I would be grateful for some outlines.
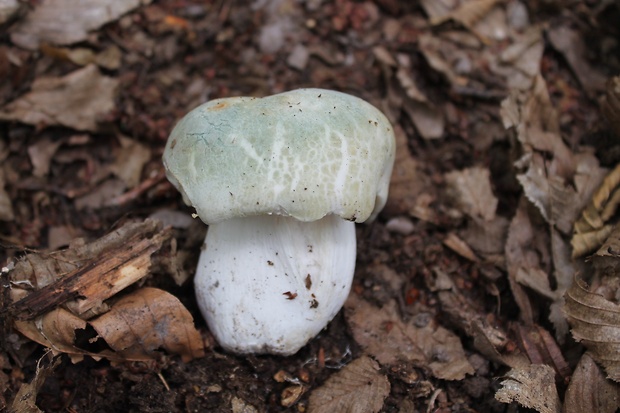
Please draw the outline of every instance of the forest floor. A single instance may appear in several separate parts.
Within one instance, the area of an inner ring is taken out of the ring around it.
[[[23,412],[514,412],[616,412],[620,405],[620,317],[615,220],[620,154],[620,80],[620,8],[617,2],[554,0],[373,0],[103,1],[78,3],[62,0],[3,3],[0,24],[0,262],[2,281],[0,349],[0,410]],[[204,101],[231,96],[264,96],[304,87],[331,89],[361,97],[383,111],[395,128],[397,151],[388,204],[374,223],[357,225],[358,253],[353,287],[344,308],[320,334],[293,356],[232,355],[219,348],[198,311],[191,281],[207,229],[165,177],[162,156],[170,130],[183,115]]]

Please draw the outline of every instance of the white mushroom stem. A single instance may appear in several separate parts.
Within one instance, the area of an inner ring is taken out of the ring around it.
[[[355,268],[356,244],[354,223],[331,214],[318,221],[304,222],[288,217],[271,215],[237,218],[210,225],[205,242],[205,248],[201,254],[195,278],[197,301],[211,331],[224,349],[239,353],[269,353],[287,355],[295,353],[326,326],[341,308],[349,293]]]

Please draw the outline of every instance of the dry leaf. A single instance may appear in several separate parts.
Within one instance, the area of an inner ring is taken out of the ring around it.
[[[119,80],[102,75],[95,65],[89,65],[60,78],[40,77],[33,82],[31,91],[6,105],[0,113],[0,120],[14,120],[38,126],[53,126],[60,125],[75,129],[95,132],[100,129],[99,123],[115,108],[115,98]]]
[[[540,74],[536,76],[532,89],[523,92],[514,91],[501,104],[501,113],[503,122],[506,129],[515,128],[519,142],[523,145],[523,151],[527,154],[534,152],[538,152],[552,155],[553,159],[544,165],[548,172],[547,176],[556,176],[564,180],[572,178],[575,168],[571,150],[565,145],[560,135],[560,126],[557,113],[548,93],[546,83]]]
[[[423,138],[428,140],[433,139],[438,139],[443,136],[445,128],[445,122],[443,110],[430,102],[422,102],[407,98],[403,101],[403,108],[415,126],[416,130]]]
[[[151,288],[142,288],[112,304],[109,312],[87,321],[61,308],[53,310],[38,318],[33,322],[15,321],[16,329],[32,340],[51,349],[54,354],[64,353],[69,355],[74,362],[81,361],[85,354],[96,358],[104,357],[113,360],[136,360],[141,361],[161,358],[160,349],[164,349],[170,354],[178,354],[185,361],[204,356],[204,345],[199,332],[195,329],[192,316],[176,297],[162,290]]]
[[[345,315],[357,343],[382,364],[393,364],[403,361],[413,362],[429,369],[435,377],[447,380],[461,380],[468,374],[473,374],[473,368],[466,357],[459,338],[448,330],[438,325],[431,319],[417,325],[413,322],[405,323],[401,320],[394,302],[390,302],[380,309],[351,293],[345,305]]]
[[[422,170],[420,161],[412,156],[407,144],[407,138],[401,126],[397,125],[394,128],[396,141],[396,156],[389,189],[390,194],[385,209],[386,215],[404,215],[415,209],[420,201],[420,196],[425,193],[434,193],[434,187],[426,173]]]
[[[522,196],[516,212],[509,227],[505,248],[506,262],[508,274],[508,278],[514,298],[520,310],[520,316],[526,325],[532,325],[534,321],[534,314],[530,300],[523,286],[516,281],[519,274],[534,272],[538,276],[548,276],[550,261],[549,243],[546,232],[536,230],[538,222],[532,220],[536,218],[531,216],[528,204]]]
[[[47,0],[37,4],[27,16],[25,20],[21,22],[12,30],[11,39],[18,46],[29,49],[37,49],[42,41],[58,45],[66,45],[86,40],[89,32],[98,28],[109,22],[113,21],[142,4],[151,3],[147,0],[84,0],[77,3],[71,0]]]
[[[390,384],[387,377],[379,373],[380,366],[377,362],[366,356],[362,356],[346,366],[340,371],[328,379],[324,385],[314,390],[310,396],[308,413],[375,413],[380,411],[386,398],[390,391]]]
[[[514,329],[518,345],[527,356],[532,364],[544,364],[553,367],[560,382],[568,379],[571,373],[570,368],[563,355],[558,345],[548,331],[542,327],[537,325],[531,326],[517,325]]]
[[[48,136],[46,136],[29,146],[27,150],[33,167],[33,175],[37,177],[42,177],[48,174],[50,167],[51,161],[59,147],[63,144],[63,140],[53,140]]]
[[[432,25],[439,25],[451,19],[460,23],[467,28],[471,28],[474,24],[485,16],[496,4],[498,0],[471,0],[462,2],[455,8],[449,7],[446,2],[429,0],[424,0],[422,3],[423,8],[430,17],[430,21]]]
[[[95,210],[103,208],[107,206],[113,206],[114,201],[123,194],[126,193],[126,184],[121,179],[117,179],[113,177],[105,180],[92,190],[85,194],[76,198],[74,203],[77,210],[90,209]]]
[[[139,184],[144,166],[151,159],[151,151],[147,146],[143,145],[136,141],[126,137],[119,136],[121,147],[118,151],[115,162],[111,167],[111,171],[124,182],[127,188],[132,188]]]
[[[550,100],[545,83],[539,75],[531,90],[524,92],[513,92],[510,97],[502,102],[501,112],[505,127],[514,130],[524,152],[523,156],[516,165],[526,171],[517,176],[529,200],[537,206],[546,220],[565,234],[569,234],[574,222],[590,195],[599,184],[604,170],[598,166],[598,162],[592,154],[585,152],[574,155],[561,139],[559,123],[555,109]]]
[[[543,364],[533,364],[525,368],[513,369],[508,372],[504,381],[501,382],[502,388],[496,392],[495,397],[498,401],[505,403],[511,403],[514,401],[525,407],[533,409],[541,413],[560,413],[561,409],[561,404],[555,384],[555,371],[550,367]]]
[[[193,318],[189,312],[175,296],[160,289],[144,287],[128,295],[113,303],[109,312],[89,321],[100,337],[121,357],[129,360],[143,358],[146,354],[152,358],[157,358],[158,350],[162,348],[171,354],[179,354],[185,362],[204,356],[203,342],[199,332],[194,327]]]
[[[47,378],[53,373],[55,368],[60,364],[60,358],[52,359],[49,352],[48,352],[38,360],[35,375],[31,383],[23,383],[15,396],[11,407],[11,411],[19,413],[43,413],[36,405],[37,394]],[[43,366],[41,365],[45,358],[47,365]]]
[[[615,214],[620,203],[620,165],[618,165],[605,177],[599,187],[593,195],[587,206],[583,211],[580,218],[575,222],[573,237],[571,241],[573,248],[573,257],[578,257],[597,249],[612,231],[613,227],[610,221]]]
[[[563,413],[616,413],[619,405],[620,407],[620,385],[607,380],[590,355],[586,352],[581,358],[572,375],[564,400]]]
[[[453,171],[446,174],[445,179],[448,186],[448,192],[455,200],[463,211],[475,219],[482,219],[486,221],[494,220],[498,202],[492,191],[490,179],[490,171],[486,168],[478,167],[474,167],[458,171]]]
[[[445,284],[444,290],[440,291],[438,295],[443,310],[453,324],[473,339],[474,347],[483,355],[494,361],[514,368],[528,364],[527,358],[517,350],[513,352],[508,346],[509,342],[506,332],[500,327],[490,325],[486,314],[456,288],[447,275],[436,270],[438,278],[445,278],[440,284]]]
[[[522,33],[514,34],[512,43],[499,54],[490,50],[489,48],[484,48],[484,57],[489,59],[491,72],[506,79],[507,87],[511,90],[519,90],[524,91],[530,89],[534,83],[536,78],[540,71],[541,60],[545,45],[540,27],[536,26],[531,26]]]
[[[601,295],[591,291],[586,283],[579,278],[575,277],[573,284],[565,296],[565,312],[572,329],[572,334],[576,341],[581,342],[590,352],[593,358],[604,367],[608,377],[615,381],[620,381],[620,306],[617,302],[613,302]]]
[[[468,220],[466,229],[460,234],[472,249],[479,254],[485,255],[502,254],[504,250],[508,229],[510,223],[505,217],[497,216],[491,221],[486,221],[479,219],[472,219]]]
[[[594,94],[604,90],[606,80],[604,74],[595,66],[589,65],[587,56],[590,52],[589,45],[586,45],[584,37],[578,30],[568,27],[568,25],[562,25],[557,27],[551,28],[547,31],[547,36],[552,46],[563,55],[582,86],[588,93]]]

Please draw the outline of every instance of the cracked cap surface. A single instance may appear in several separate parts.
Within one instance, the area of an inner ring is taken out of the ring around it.
[[[361,222],[374,218],[385,205],[394,157],[395,145],[393,129],[389,121],[378,109],[361,99],[344,93],[320,89],[300,89],[262,98],[240,97],[217,99],[197,107],[180,120],[171,133],[163,157],[168,178],[183,195],[184,201],[195,208],[201,219],[207,224],[219,222],[234,217],[274,214],[290,216],[302,221],[314,221],[332,213],[348,220]]]

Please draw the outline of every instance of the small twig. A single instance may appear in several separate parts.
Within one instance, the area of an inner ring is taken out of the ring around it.
[[[149,189],[161,182],[165,179],[165,175],[163,171],[161,171],[154,176],[143,181],[138,185],[132,189],[112,199],[110,202],[106,203],[106,206],[121,206],[126,204],[134,200]]]
[[[169,391],[171,390],[168,384],[165,379],[161,373],[162,372],[158,372],[157,375],[163,384],[167,391]]]
[[[426,413],[430,413],[434,406],[436,400],[442,390],[440,389],[436,389],[431,396],[430,400],[429,398],[429,402]]]

